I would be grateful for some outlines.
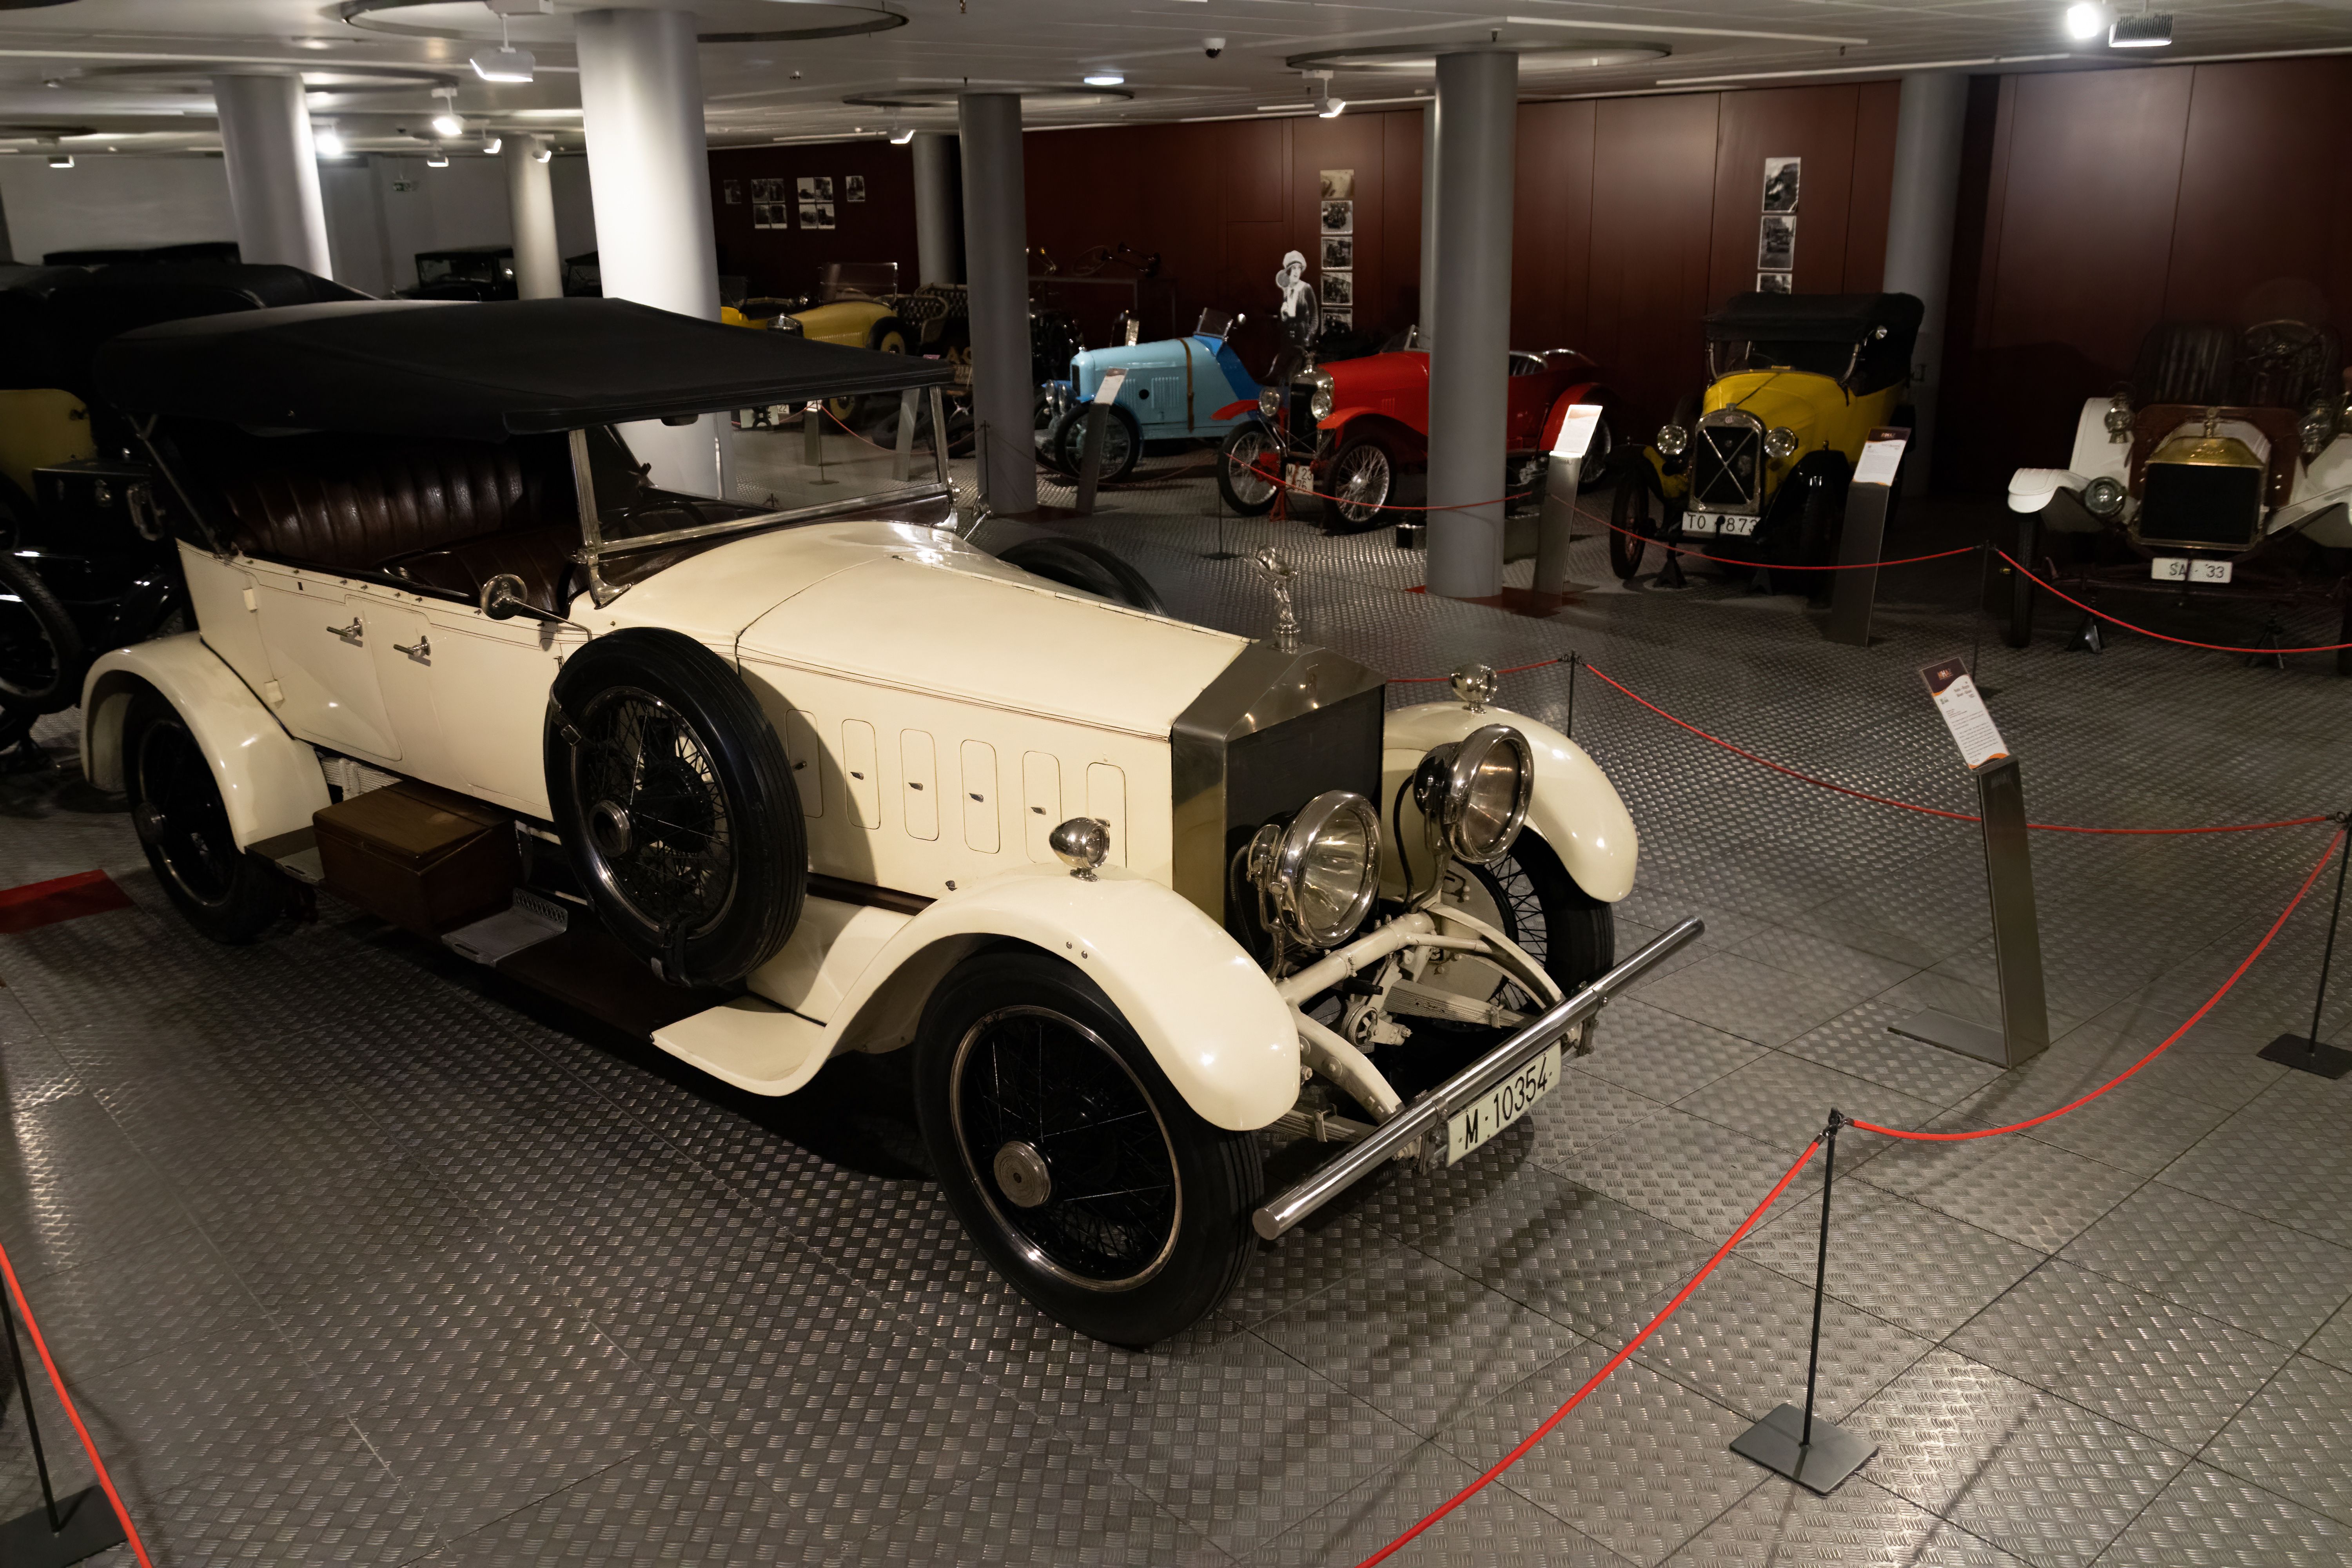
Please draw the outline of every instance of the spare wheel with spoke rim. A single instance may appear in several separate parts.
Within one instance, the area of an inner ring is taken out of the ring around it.
[[[1262,1174],[1255,1135],[1213,1127],[1184,1104],[1131,1027],[1093,983],[1069,964],[1032,949],[998,949],[969,959],[943,980],[929,1000],[916,1048],[918,1113],[935,1171],[971,1237],[1001,1274],[1051,1316],[1087,1335],[1114,1343],[1144,1346],[1181,1331],[1209,1313],[1233,1288],[1250,1255],[1249,1215],[1262,1197]]]
[[[551,814],[577,875],[612,932],[666,979],[680,984],[719,984],[738,980],[780,951],[797,921],[807,884],[807,853],[802,809],[782,742],[740,677],[715,654],[682,634],[662,628],[629,628],[597,637],[568,659],[553,685],[544,751]]]

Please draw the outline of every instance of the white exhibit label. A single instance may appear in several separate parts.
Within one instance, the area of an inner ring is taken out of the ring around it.
[[[1906,443],[1904,437],[1867,440],[1852,476],[1852,483],[1891,486],[1895,479]]]
[[[1587,454],[1603,411],[1601,405],[1580,404],[1570,405],[1564,419],[1551,456],[1561,458],[1582,459]]]
[[[2010,754],[1964,660],[1955,658],[1924,668],[1921,672],[1937,709],[1967,765],[1973,770],[1989,761]]]
[[[1097,404],[1108,405],[1115,403],[1127,374],[1124,369],[1116,368],[1106,372],[1091,401]]]

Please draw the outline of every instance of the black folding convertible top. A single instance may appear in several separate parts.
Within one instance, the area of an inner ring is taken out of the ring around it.
[[[1705,318],[1706,335],[1710,342],[1832,342],[1851,345],[1869,340],[1881,326],[1891,336],[1915,337],[1924,315],[1924,304],[1916,297],[1902,293],[1826,295],[1750,292],[1733,295],[1724,310]]]
[[[952,374],[943,363],[730,327],[622,300],[577,298],[482,303],[387,301],[309,305],[171,322],[122,335],[100,351],[97,379],[106,398],[132,415],[160,414],[217,420],[253,428],[297,429],[491,440],[622,422],[944,384]]]

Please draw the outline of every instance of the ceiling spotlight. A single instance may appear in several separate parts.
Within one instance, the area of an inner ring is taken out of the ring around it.
[[[2168,14],[2143,15],[2135,17],[2116,19],[2108,31],[2109,47],[2119,48],[2168,47],[2172,41],[2172,16]]]
[[[535,162],[543,164],[551,163],[553,150],[551,144],[542,142],[533,154]]]
[[[1318,109],[1318,117],[1328,120],[1338,118],[1344,110],[1348,102],[1341,99],[1329,99],[1326,107]]]
[[[48,162],[48,167],[54,169],[69,170],[75,166],[75,158],[69,153],[59,153],[52,155]]]
[[[530,83],[534,79],[535,58],[530,51],[503,47],[496,50],[481,50],[471,57],[470,63],[478,77],[486,81],[503,83]]]
[[[427,168],[447,168],[450,161],[446,151],[436,149],[426,156],[425,162]]]
[[[502,137],[495,133],[487,133],[483,136],[481,150],[487,154],[496,155],[501,152],[503,143]]]
[[[347,151],[346,144],[338,128],[331,124],[323,124],[314,128],[314,149],[319,157],[338,158],[343,156]]]
[[[1116,70],[1101,70],[1087,74],[1083,79],[1087,86],[1106,88],[1121,86],[1125,83],[1123,74]]]
[[[2079,41],[2088,41],[2098,37],[2109,26],[2109,18],[2105,6],[2086,1],[2070,5],[2064,15],[2064,24],[2069,37]]]
[[[434,116],[430,123],[432,129],[438,134],[446,138],[455,138],[462,135],[465,131],[464,121],[454,113],[446,112]]]
[[[892,145],[906,145],[911,142],[918,132],[912,127],[901,130],[894,130],[888,137]]]

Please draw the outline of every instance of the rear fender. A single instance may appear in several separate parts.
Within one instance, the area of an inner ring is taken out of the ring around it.
[[[1571,407],[1582,404],[1599,405],[1606,411],[1614,402],[1614,394],[1602,384],[1589,382],[1570,387],[1555,399],[1547,416],[1540,437],[1540,449],[1548,453],[1556,448],[1561,429]]]
[[[1364,410],[1343,411],[1318,426],[1318,434],[1330,437],[1332,451],[1350,437],[1359,435],[1376,437],[1388,447],[1391,457],[1401,467],[1417,465],[1426,461],[1426,437],[1392,416]]]
[[[179,713],[206,756],[224,801],[236,843],[239,847],[310,826],[313,814],[331,804],[326,783],[314,749],[290,736],[236,673],[193,632],[117,648],[98,658],[84,681],[81,755],[85,776],[100,789],[117,793],[124,788],[123,727],[132,698],[142,685],[153,688]]]
[[[1547,841],[1581,890],[1607,903],[1622,900],[1633,888],[1638,854],[1637,834],[1621,798],[1597,763],[1565,734],[1523,714],[1491,707],[1476,712],[1457,702],[1436,702],[1393,710],[1387,715],[1383,741],[1381,817],[1384,842],[1383,886],[1393,893],[1402,892],[1406,878],[1389,828],[1399,788],[1431,747],[1458,740],[1483,725],[1500,723],[1515,727],[1527,738],[1536,759],[1536,780],[1527,826]],[[1408,795],[1401,807],[1405,842],[1417,847],[1422,841],[1419,813]]]
[[[1061,867],[1026,867],[1009,871],[933,902],[898,931],[853,984],[831,1028],[828,1053],[889,1050],[911,1042],[932,991],[957,962],[991,944],[1009,939],[1064,959],[1093,980],[1135,1030],[1180,1095],[1205,1121],[1234,1131],[1260,1129],[1294,1106],[1299,1089],[1299,1044],[1287,1007],[1255,961],[1197,907],[1160,883],[1107,866],[1094,881],[1081,880]]]

